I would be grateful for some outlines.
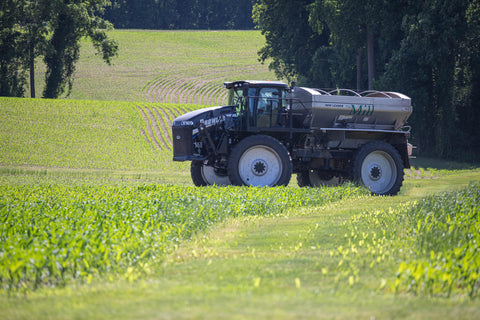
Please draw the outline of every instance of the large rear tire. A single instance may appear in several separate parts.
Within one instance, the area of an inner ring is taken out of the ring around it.
[[[273,186],[288,185],[292,172],[292,163],[288,151],[284,145],[274,138],[266,135],[254,135],[246,138],[237,144],[233,149],[229,158],[228,167],[228,172],[230,180],[234,185],[261,186]]]
[[[224,186],[231,185],[230,179],[227,174],[221,174],[220,172],[216,171],[214,167],[205,165],[203,161],[192,161],[191,166],[191,175],[193,183],[197,186],[206,186],[211,185]]]
[[[372,141],[362,146],[358,151],[354,158],[353,165],[353,175],[356,182],[365,185],[373,194],[384,195],[396,195],[399,191],[402,185],[404,177],[404,167],[403,162],[399,153],[392,145],[382,141]]]

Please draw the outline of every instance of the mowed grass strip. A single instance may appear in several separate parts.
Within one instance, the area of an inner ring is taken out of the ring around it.
[[[447,175],[421,181],[411,180],[405,181],[406,189],[397,197],[383,197],[361,196],[346,199],[315,208],[292,208],[285,216],[267,217],[256,217],[243,220],[235,219],[216,229],[207,236],[201,236],[181,247],[170,257],[171,261],[161,275],[162,281],[150,292],[161,309],[173,318],[207,317],[217,319],[227,318],[229,313],[234,314],[233,318],[246,319],[254,317],[260,319],[344,319],[369,318],[469,319],[476,318],[480,311],[477,297],[470,300],[467,288],[461,283],[456,285],[456,293],[446,300],[443,295],[447,291],[431,293],[427,290],[421,292],[409,291],[407,285],[398,291],[396,284],[398,267],[405,261],[415,261],[415,256],[410,254],[417,244],[412,240],[405,214],[404,208],[440,190],[454,192],[450,198],[456,198],[458,188],[468,188],[468,180],[480,180],[480,171],[457,172],[457,176]],[[159,290],[162,286],[164,294],[155,295],[155,288]],[[468,231],[457,235],[468,236]],[[476,197],[469,197],[472,202]]]

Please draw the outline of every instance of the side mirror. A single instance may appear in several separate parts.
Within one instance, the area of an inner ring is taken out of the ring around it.
[[[290,86],[287,90],[286,88],[287,93],[293,93],[294,91],[294,89],[296,85],[296,81],[292,81]]]

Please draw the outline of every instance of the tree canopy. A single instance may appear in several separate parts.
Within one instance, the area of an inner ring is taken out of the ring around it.
[[[0,75],[0,95],[23,96],[26,79],[26,70],[29,69],[33,96],[34,96],[34,62],[36,57],[43,56],[47,69],[43,96],[47,98],[56,98],[71,90],[75,65],[79,57],[79,42],[82,37],[90,38],[98,52],[108,64],[116,54],[119,47],[114,40],[108,38],[106,31],[112,27],[110,23],[99,17],[110,2],[106,0],[5,0],[0,3],[0,48],[2,49]]]
[[[234,1],[216,0],[184,0],[180,1],[174,0],[113,0],[113,6],[107,9],[103,17],[112,22],[116,28],[153,29],[253,29],[254,25],[251,16],[253,4],[256,0],[238,0]]]
[[[255,23],[265,36],[267,44],[258,52],[262,62],[271,59],[270,67],[280,76],[289,79],[297,78],[300,84],[312,86],[333,88],[340,87],[397,91],[405,93],[412,98],[414,109],[410,122],[413,127],[414,141],[422,153],[466,160],[480,160],[480,133],[476,128],[480,120],[480,90],[480,0],[438,0],[424,1],[402,0],[369,0],[360,2],[351,0],[259,0],[253,11]]]

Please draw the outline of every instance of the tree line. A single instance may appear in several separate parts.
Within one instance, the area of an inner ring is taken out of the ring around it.
[[[430,0],[426,1],[404,0],[259,0],[253,10],[254,22],[266,37],[266,45],[258,52],[262,61],[270,60],[270,66],[280,78],[295,79],[302,85],[326,88],[346,87],[361,90],[372,89],[403,92],[411,97],[414,108],[409,122],[413,128],[413,140],[422,153],[443,157],[478,161],[480,157],[480,84],[480,0]]]
[[[117,54],[118,44],[107,36],[106,31],[112,28],[111,24],[100,17],[109,1],[104,0],[3,0],[0,3],[0,96],[23,96],[25,92],[27,73],[29,73],[31,95],[35,98],[35,61],[36,57],[42,57],[46,66],[45,85],[42,97],[49,98],[56,98],[65,93],[69,93],[72,87],[75,64],[79,58],[79,42],[82,37],[90,38],[94,46],[106,63],[110,63],[112,58]]]
[[[153,29],[253,29],[252,8],[256,0],[239,0],[233,1],[215,0],[114,0],[111,7],[106,9],[103,17],[114,24],[115,28]]]

